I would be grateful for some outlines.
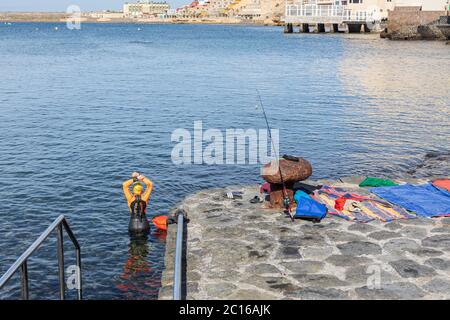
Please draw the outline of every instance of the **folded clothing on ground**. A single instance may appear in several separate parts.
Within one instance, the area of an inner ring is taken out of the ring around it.
[[[323,187],[319,185],[319,186],[310,185],[305,183],[300,182],[296,182],[293,186],[294,193],[299,190],[300,190],[308,194],[312,194],[315,190],[318,190],[322,188]]]
[[[350,221],[366,223],[375,220],[379,220],[385,222],[401,219],[411,219],[416,218],[416,216],[407,212],[406,210],[398,206],[392,205],[374,198],[351,193],[342,188],[336,188],[328,186],[323,186],[322,189],[315,192],[313,198],[327,206],[329,214],[333,214]],[[354,205],[354,201],[359,202],[359,205]],[[350,205],[346,203],[350,201]]]
[[[422,185],[414,185],[408,184],[390,187],[381,187],[368,189],[369,191],[386,200],[394,204],[414,212],[419,216],[424,217],[429,217],[446,216],[450,215],[450,191],[442,190],[429,183]]]
[[[366,177],[359,185],[359,187],[373,187],[392,186],[396,186],[397,184],[393,181],[388,179],[384,179],[373,177]]]

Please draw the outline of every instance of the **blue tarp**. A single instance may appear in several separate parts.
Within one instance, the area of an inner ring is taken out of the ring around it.
[[[446,215],[450,215],[450,192],[434,187],[430,182],[429,184],[419,185],[414,185],[408,184],[396,186],[371,188],[369,191],[386,200],[392,203],[400,206],[408,210],[413,211],[419,216],[426,217],[430,217]]]

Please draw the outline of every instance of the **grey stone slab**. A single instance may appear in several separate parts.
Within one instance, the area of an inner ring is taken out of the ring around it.
[[[343,232],[339,230],[330,230],[326,232],[326,236],[328,237],[330,241],[335,242],[340,242],[359,241],[363,241],[365,238],[362,236],[349,232]]]
[[[387,251],[388,252],[396,254],[404,254],[405,250],[416,250],[420,248],[420,246],[416,241],[409,239],[393,239],[389,240],[384,244],[383,249]]]
[[[302,287],[305,286],[310,287],[315,286],[313,287],[330,288],[344,286],[348,286],[349,284],[348,282],[340,280],[340,279],[333,275],[325,274],[295,274],[291,276],[296,279],[300,283]]]
[[[422,240],[422,245],[425,246],[435,248],[439,248],[450,249],[450,234],[445,234],[441,235],[434,235],[429,237]]]
[[[402,279],[398,274],[389,272],[384,269],[383,265],[375,264],[369,264],[367,265],[360,265],[346,268],[348,269],[345,272],[345,280],[355,285],[366,285],[378,277],[381,284],[386,284]]]
[[[221,298],[221,299],[234,300],[275,300],[279,297],[275,295],[267,292],[251,289],[239,289],[234,292],[230,295],[226,297]]]
[[[216,297],[220,298],[221,297],[225,297],[228,295],[232,294],[237,288],[237,286],[231,283],[225,282],[220,282],[216,283],[204,284],[204,289],[208,297]]]
[[[337,245],[338,249],[340,250],[343,255],[357,255],[355,256],[364,255],[377,255],[382,253],[381,247],[377,244],[372,242],[362,241],[354,241],[346,243]]]
[[[407,226],[409,227],[405,227],[399,231],[401,234],[409,238],[418,239],[420,240],[426,237],[428,233],[427,230],[427,229],[421,227]]]
[[[405,249],[406,251],[411,253],[419,257],[433,257],[440,256],[444,254],[443,252],[438,250],[427,248],[420,248],[418,249]]]
[[[300,234],[296,236],[290,237],[282,237],[279,241],[282,246],[311,246],[326,245],[326,242],[324,236],[316,232],[314,233]]]
[[[396,230],[401,229],[402,227],[401,223],[398,221],[395,221],[387,223],[384,225],[384,228],[395,231]]]
[[[381,230],[383,231],[377,231],[369,234],[368,237],[372,238],[376,240],[387,240],[389,239],[401,237],[402,236],[398,233],[396,232]]]
[[[347,230],[352,231],[357,231],[363,233],[368,233],[374,231],[378,229],[369,224],[365,223],[353,223],[348,226]]]
[[[333,246],[326,246],[315,247],[311,246],[307,247],[302,247],[301,250],[301,254],[303,258],[310,260],[322,260],[329,256],[333,254],[334,248]]]
[[[370,263],[374,261],[366,257],[361,256],[343,255],[332,255],[326,259],[326,263],[327,262],[335,266],[344,267],[348,267],[360,265],[364,264],[365,265]]]
[[[320,272],[323,268],[324,267],[324,263],[320,261],[295,261],[293,262],[284,262],[280,264],[284,266],[284,267],[288,269],[291,273],[299,274],[312,273],[316,273]]]
[[[264,263],[260,263],[262,264],[252,265],[247,267],[247,272],[251,272],[253,274],[280,274],[281,272],[277,267],[271,264]]]
[[[293,247],[289,246],[287,247],[282,247],[278,250],[277,255],[278,258],[281,259],[298,259],[302,258],[302,257],[299,252],[299,248],[297,247]]]
[[[450,227],[450,217],[442,217],[444,218],[440,218],[440,223],[441,223]]]
[[[450,282],[448,279],[442,278],[433,278],[433,279],[424,285],[423,288],[424,289],[429,292],[433,293],[442,294],[448,297],[448,296],[450,292]]]
[[[436,273],[432,268],[422,265],[412,260],[405,259],[401,259],[401,260],[390,262],[390,265],[404,278],[412,278],[427,277],[434,276]]]
[[[449,234],[450,236],[450,228],[448,227],[437,227],[432,229],[431,228],[430,233],[442,233]]]
[[[439,258],[430,258],[424,262],[425,264],[430,266],[435,269],[440,270],[446,271],[450,271],[450,260]],[[449,276],[450,278],[450,273]]]
[[[405,282],[401,283],[397,283],[387,284],[382,285],[378,288],[372,288],[365,286],[360,288],[354,289],[359,299],[378,300],[404,300],[421,299],[427,294],[417,286],[411,283]]]
[[[348,299],[349,295],[346,291],[338,289],[330,288],[309,287],[305,288],[302,288],[292,293],[288,294],[288,297],[292,297],[296,299],[309,300],[341,300]]]

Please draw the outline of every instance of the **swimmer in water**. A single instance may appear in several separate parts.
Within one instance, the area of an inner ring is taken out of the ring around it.
[[[153,188],[153,184],[151,180],[137,172],[132,173],[132,179],[128,180],[123,183],[123,191],[130,211],[131,217],[129,228],[129,232],[148,232],[150,228],[148,221],[146,217],[146,210],[151,193]],[[145,183],[146,189],[144,192],[144,188],[141,182]],[[133,185],[132,190],[130,192],[130,186]]]

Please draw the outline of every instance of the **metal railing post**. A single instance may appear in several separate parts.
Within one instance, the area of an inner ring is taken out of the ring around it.
[[[80,246],[76,238],[63,215],[61,215],[56,219],[52,223],[27,249],[0,278],[0,289],[2,289],[18,270],[21,269],[21,294],[23,299],[29,299],[28,280],[28,275],[27,260],[40,246],[50,235],[55,229],[57,233],[57,251],[60,288],[60,297],[63,301],[65,298],[65,289],[64,260],[63,229],[65,229],[76,250],[77,278],[78,299],[82,300],[82,288],[81,265],[81,261]]]
[[[81,268],[81,255],[80,250],[78,247],[76,250],[76,255],[77,273],[77,290],[78,300],[82,300],[82,287]]]
[[[181,296],[182,274],[182,255],[183,243],[184,221],[184,213],[178,213],[177,222],[176,250],[175,257],[174,273],[173,294],[173,300],[181,300]]]
[[[28,273],[27,260],[26,260],[22,263],[21,268],[21,295],[23,300],[27,300],[29,299],[28,280]]]
[[[59,276],[60,294],[60,298],[61,300],[65,300],[65,286],[64,265],[64,252],[63,239],[62,226],[60,223],[57,228],[57,252],[58,258]]]

